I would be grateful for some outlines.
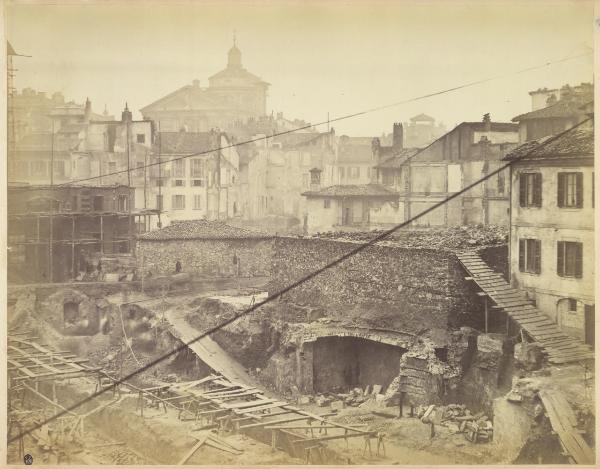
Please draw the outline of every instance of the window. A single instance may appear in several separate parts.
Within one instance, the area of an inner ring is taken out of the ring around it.
[[[503,171],[499,172],[497,176],[497,180],[498,194],[504,194],[505,190],[505,175]]]
[[[126,195],[119,195],[118,198],[118,211],[119,211],[123,212],[128,210],[128,196]]]
[[[383,171],[382,174],[382,183],[385,185],[392,186],[394,183],[394,174],[390,171]]]
[[[341,180],[345,178],[345,168],[343,167],[339,167],[341,168],[338,168],[340,180]]]
[[[61,160],[57,160],[59,161],[54,161],[54,175],[61,177],[65,177],[65,161]]]
[[[166,178],[157,178],[156,181],[156,186],[159,187],[163,187],[165,186]]]
[[[202,187],[203,185],[203,180],[201,179],[196,179],[192,180],[192,186],[198,187]]]
[[[358,179],[360,176],[360,168],[358,167],[351,167],[350,170],[350,178],[353,179]]]
[[[32,175],[35,176],[46,176],[47,174],[47,165],[45,161],[32,161],[31,163],[31,167]]]
[[[576,242],[559,241],[557,244],[557,274],[562,277],[567,277],[582,278],[582,243]]]
[[[320,184],[320,172],[318,171],[314,171],[310,173],[311,175],[311,184]]]
[[[195,195],[194,196],[194,209],[196,210],[200,210],[203,208],[202,205],[202,199],[201,195],[197,194]]]
[[[94,196],[93,199],[93,207],[94,211],[103,211],[104,207],[103,208],[103,203],[104,197],[102,196]]]
[[[542,182],[541,173],[521,173],[519,177],[519,187],[520,207],[541,207],[541,188]]]
[[[580,172],[571,172],[567,173],[558,173],[558,190],[557,197],[558,207],[562,207],[581,208],[583,205],[583,174]]]
[[[541,241],[534,239],[519,239],[519,270],[522,272],[534,273],[539,274],[541,271]]]
[[[573,298],[568,298],[568,311],[573,312],[577,312],[577,300]]]
[[[172,185],[175,187],[183,187],[185,184],[183,179],[175,179],[174,181],[173,179]]]
[[[192,159],[191,162],[191,175],[189,175],[193,178],[203,178],[204,176],[203,164],[203,160],[199,159]]]
[[[137,143],[144,144],[145,142],[145,134],[137,134]]]
[[[157,195],[156,198],[156,208],[161,211],[163,210],[163,195]]]
[[[324,207],[325,209],[329,209],[330,208],[330,204],[331,200],[329,199],[325,199],[324,202]]]
[[[185,209],[185,196],[183,195],[172,195],[172,209],[176,210],[180,210]]]
[[[180,159],[172,162],[172,176],[177,178],[184,177],[185,177],[185,160]]]

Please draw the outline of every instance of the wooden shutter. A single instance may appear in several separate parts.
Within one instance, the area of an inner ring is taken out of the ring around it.
[[[576,173],[576,206],[579,208],[583,207],[583,173]]]
[[[534,265],[534,269],[535,273],[540,274],[541,272],[541,242],[540,240],[536,240],[534,241],[535,251],[534,256],[535,260]]]
[[[574,243],[575,247],[575,277],[577,278],[581,278],[582,276],[582,243]]]
[[[523,272],[524,270],[525,272],[525,240],[523,239],[519,239],[519,271]]]
[[[525,173],[520,173],[519,176],[519,196],[520,206],[524,208],[527,204],[527,195],[526,191],[527,183],[527,174]]]
[[[557,243],[557,274],[560,276],[564,276],[564,251],[565,243],[560,241],[558,242]]]
[[[566,190],[566,174],[564,173],[558,173],[558,180],[557,199],[557,203],[558,207],[564,207],[565,194]]]
[[[542,201],[542,174],[540,173],[535,173],[534,176],[534,182],[533,187],[534,185],[533,202],[534,206],[541,207]]]

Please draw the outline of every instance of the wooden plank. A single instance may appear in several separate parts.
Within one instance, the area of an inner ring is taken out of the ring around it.
[[[231,409],[237,414],[250,415],[251,412],[255,412],[267,410],[274,408],[280,407],[285,405],[288,403],[281,401],[275,402],[270,404],[259,406],[254,406],[250,408],[237,408]]]
[[[291,417],[256,423],[239,426],[240,430],[245,429],[256,428],[263,427],[267,425],[275,425],[275,424],[291,422],[312,419],[310,420],[315,420],[313,417],[305,415],[298,415],[295,417]],[[319,416],[321,418],[329,416],[336,415],[335,413],[330,413]]]
[[[183,458],[176,464],[178,465],[182,465],[186,463],[193,455],[205,442],[209,435],[208,433],[204,435],[197,442]]]
[[[229,409],[240,409],[244,408],[260,406],[266,404],[270,404],[277,401],[274,399],[256,399],[256,400],[233,404],[224,404],[223,407]],[[285,401],[284,403],[280,405],[286,405]]]
[[[319,437],[295,440],[292,441],[293,444],[304,443],[311,443],[320,442],[339,439],[344,439],[354,437],[363,437],[367,434],[373,436],[376,432],[363,432],[359,433],[348,434],[338,435],[330,435]]]

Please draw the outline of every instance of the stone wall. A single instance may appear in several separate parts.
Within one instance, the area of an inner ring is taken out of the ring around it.
[[[138,271],[148,273],[153,275],[175,274],[175,266],[177,261],[181,262],[182,270],[197,276],[220,277],[246,277],[269,276],[272,251],[272,240],[230,239],[232,240],[170,240],[166,241],[138,240],[137,247]],[[238,260],[239,270],[233,261],[234,253]]]
[[[478,326],[482,316],[481,302],[468,282],[464,280],[465,274],[452,252],[440,250],[413,249],[385,246],[370,246],[336,266],[331,268],[284,294],[282,302],[310,308],[318,308],[326,312],[327,317],[364,327],[386,328],[409,334],[425,333],[432,330],[445,330],[449,327],[464,325]],[[274,249],[269,292],[273,293],[356,248],[359,244],[323,239],[277,238],[274,242]]]

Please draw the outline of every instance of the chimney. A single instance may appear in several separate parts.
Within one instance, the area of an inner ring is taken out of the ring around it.
[[[86,98],[84,113],[84,118],[86,122],[89,122],[91,115],[91,101],[88,99],[90,98]]]
[[[484,129],[486,132],[490,132],[491,130],[491,118],[489,113],[485,113],[487,114],[484,114],[482,121],[484,124]]]
[[[131,122],[132,120],[132,114],[128,108],[128,105],[126,101],[126,105],[124,110],[122,113],[122,122]]]
[[[403,127],[402,123],[394,123],[393,126],[393,138],[392,145],[394,152],[399,151],[403,149]]]

